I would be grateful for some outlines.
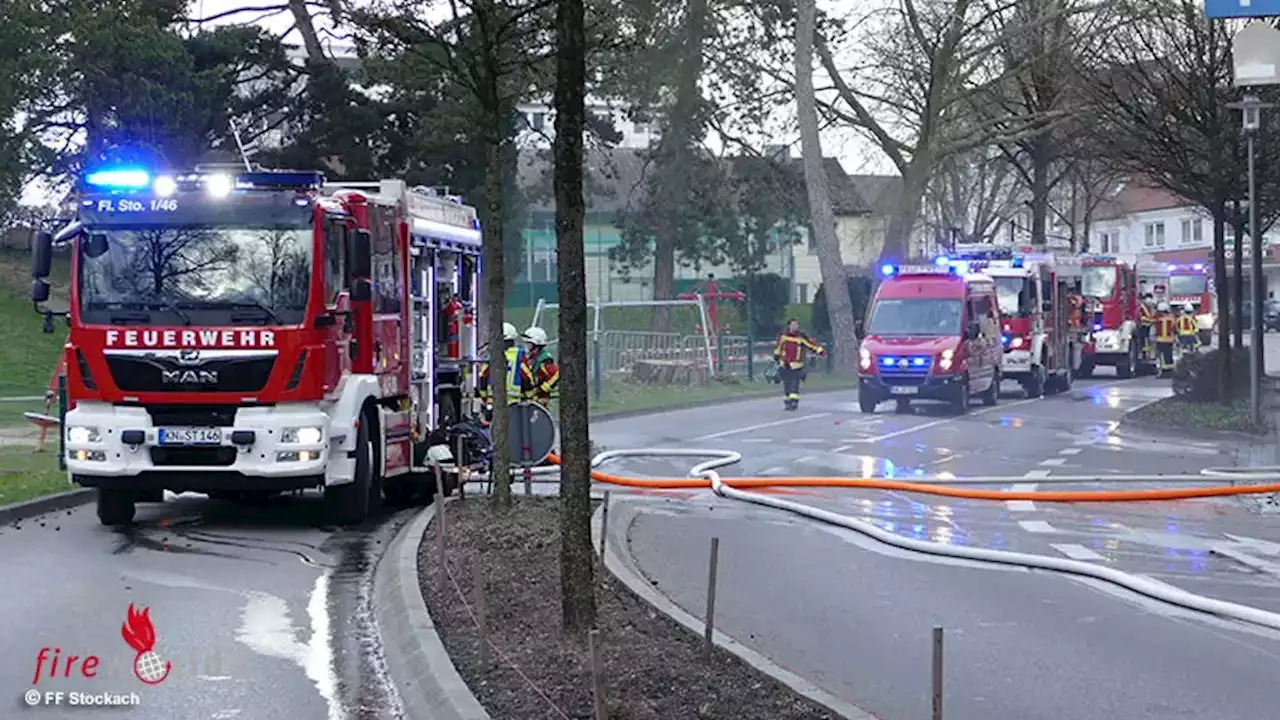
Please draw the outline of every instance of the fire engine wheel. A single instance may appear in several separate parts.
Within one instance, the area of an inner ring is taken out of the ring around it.
[[[1024,388],[1027,398],[1035,398],[1042,397],[1045,393],[1047,382],[1045,369],[1043,365],[1038,365],[1033,367],[1031,372],[1024,384]]]
[[[1000,387],[1002,380],[1001,373],[997,370],[994,375],[990,387],[985,391],[981,395],[984,405],[989,407],[997,405],[1000,395]]]
[[[903,398],[896,399],[895,408],[896,413],[906,413],[910,411],[910,403],[909,399]]]
[[[971,389],[969,381],[966,376],[961,382],[960,387],[956,396],[952,401],[952,409],[958,414],[964,414],[968,412],[970,404],[971,394]]]
[[[369,434],[369,423],[361,421],[357,430],[355,468],[353,482],[340,485],[325,486],[324,497],[327,515],[338,525],[357,525],[365,521],[369,514],[369,505],[374,469],[373,464],[374,452],[372,440]]]
[[[1078,372],[1076,373],[1076,377],[1084,379],[1088,379],[1092,376],[1095,365],[1093,360],[1089,358],[1085,358],[1081,362]]]
[[[872,399],[860,395],[859,400],[859,406],[862,413],[867,414],[871,414],[876,411],[878,403]]]
[[[134,495],[126,490],[98,488],[97,493],[97,513],[101,524],[105,526],[127,526],[133,522],[136,510],[136,500]]]
[[[1137,367],[1136,348],[1132,348],[1121,363],[1116,365],[1116,371],[1117,377],[1124,379],[1133,378],[1137,373]]]

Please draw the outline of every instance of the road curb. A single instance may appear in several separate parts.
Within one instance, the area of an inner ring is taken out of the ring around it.
[[[629,553],[617,550],[626,545],[630,527],[639,513],[621,497],[611,503],[605,562],[605,568],[618,580],[655,609],[700,637],[705,633],[705,622],[691,615],[646,580]],[[776,680],[800,695],[827,708],[847,720],[878,720],[874,716],[862,709],[831,694],[805,679],[781,667],[763,655],[747,647],[733,638],[717,630],[713,637],[715,644],[762,673]],[[598,557],[600,551],[602,518],[604,510],[603,504],[593,513],[591,527],[593,546]]]
[[[746,395],[690,401],[662,406],[616,411],[593,416],[590,420],[600,422],[656,414],[669,411],[678,411],[724,405],[732,405],[757,400],[772,398],[776,395],[766,392],[753,392]],[[858,387],[856,378],[853,378],[848,386],[817,388],[803,391],[805,396],[843,392],[856,391]]]
[[[421,591],[418,568],[418,554],[426,531],[436,511],[435,503],[424,509],[399,532],[379,561],[375,574],[375,618],[381,638],[386,666],[406,717],[425,720],[492,720],[456,670],[430,616]]]
[[[94,491],[89,488],[81,488],[0,507],[0,524],[20,521],[48,513],[75,508],[92,502],[94,498]]]

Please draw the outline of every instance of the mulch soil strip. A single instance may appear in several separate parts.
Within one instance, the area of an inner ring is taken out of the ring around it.
[[[447,574],[438,582],[436,523],[432,523],[419,551],[420,582],[433,619],[458,672],[494,720],[529,720],[594,718],[594,702],[588,649],[567,641],[561,630],[560,577],[560,504],[558,499],[517,499],[511,510],[493,511],[487,497],[446,504]],[[811,720],[839,718],[828,709],[802,697],[717,647],[709,663],[703,656],[702,639],[648,605],[606,572],[596,594],[609,720]],[[482,566],[490,666],[482,667],[473,588],[476,562]]]

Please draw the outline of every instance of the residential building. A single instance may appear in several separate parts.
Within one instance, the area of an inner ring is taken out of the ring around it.
[[[627,149],[647,149],[661,137],[660,117],[654,114],[630,110],[625,103],[589,96],[586,100],[586,112],[601,124],[612,126],[621,136],[612,146]],[[550,148],[554,132],[554,110],[550,104],[541,102],[527,102],[517,106],[522,122],[517,132],[518,147],[545,149]]]

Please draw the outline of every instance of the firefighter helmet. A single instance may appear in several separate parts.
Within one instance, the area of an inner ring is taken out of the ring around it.
[[[1168,302],[1162,301],[1158,304],[1158,312],[1166,313],[1170,311],[1170,306]]]
[[[548,340],[546,332],[542,329],[535,326],[527,329],[524,334],[525,341],[537,346],[543,346],[547,345]]]
[[[503,325],[503,339],[506,341],[516,341],[520,338],[519,333],[516,328],[512,323],[506,322]]]
[[[1183,312],[1186,314],[1192,314],[1196,311],[1194,305],[1190,303],[1186,303],[1183,307]]]

